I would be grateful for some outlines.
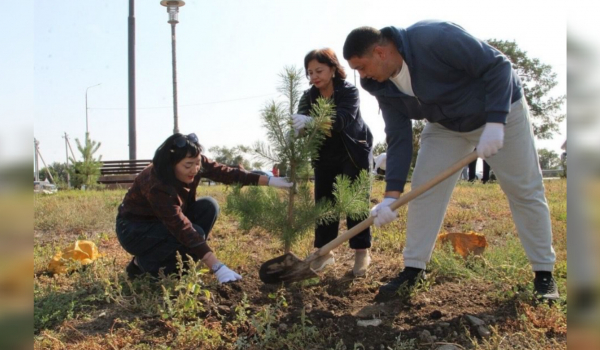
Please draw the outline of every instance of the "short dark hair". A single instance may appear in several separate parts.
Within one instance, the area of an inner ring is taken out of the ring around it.
[[[308,78],[308,65],[312,60],[316,60],[320,63],[328,65],[330,67],[335,69],[336,71],[335,77],[333,78],[334,82],[335,80],[342,81],[346,79],[346,74],[344,68],[340,64],[338,59],[335,53],[332,49],[328,48],[322,48],[324,49],[314,50],[310,51],[304,58],[304,64],[306,77]]]
[[[203,152],[203,147],[197,142],[197,138],[193,137],[196,141],[191,140],[188,135],[184,135],[180,133],[175,133],[169,137],[160,145],[156,151],[152,162],[154,170],[158,178],[163,182],[170,185],[175,185],[177,180],[175,176],[174,167],[182,160],[187,157],[195,157]],[[185,145],[179,148],[176,144],[176,140],[182,137],[186,139]]]
[[[354,57],[363,57],[376,45],[385,45],[390,40],[381,31],[372,27],[364,26],[355,29],[348,35],[344,44],[343,51],[344,59],[348,60]]]

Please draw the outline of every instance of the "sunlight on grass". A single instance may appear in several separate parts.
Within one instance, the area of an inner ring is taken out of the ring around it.
[[[79,233],[83,232],[100,231],[113,231],[118,208],[125,194],[125,190],[111,191],[80,191],[73,190],[69,191],[60,191],[56,194],[51,196],[44,196],[36,195],[34,202],[34,229],[54,234],[64,232]]]

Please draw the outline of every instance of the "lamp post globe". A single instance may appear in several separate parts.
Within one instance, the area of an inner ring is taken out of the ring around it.
[[[169,19],[168,23],[174,24],[178,23],[178,17],[179,7],[185,6],[185,2],[181,0],[162,0],[160,5],[167,7],[167,11],[169,14]]]

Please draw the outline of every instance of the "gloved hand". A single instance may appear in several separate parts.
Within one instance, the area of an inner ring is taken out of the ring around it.
[[[375,217],[374,223],[376,227],[380,227],[386,225],[394,220],[398,217],[397,211],[392,211],[390,206],[397,198],[385,197],[383,201],[375,206],[371,210],[371,216]]]
[[[499,149],[503,148],[504,130],[504,124],[500,123],[486,123],[478,144],[476,149],[479,158],[485,159],[497,153]]]
[[[386,170],[386,157],[387,159],[386,153],[382,153],[375,158],[375,164],[374,171],[375,175],[377,173],[377,169],[381,168],[382,170]]]
[[[241,276],[230,269],[225,265],[221,263],[219,263],[216,268],[217,269],[213,268],[213,271],[219,283],[224,283],[236,281],[242,279],[242,276]]]
[[[267,185],[270,186],[278,188],[289,188],[293,186],[293,183],[287,181],[286,178],[280,177],[269,177]]]
[[[311,118],[305,115],[299,114],[295,114],[291,116],[294,129],[298,132],[305,127],[306,124]]]

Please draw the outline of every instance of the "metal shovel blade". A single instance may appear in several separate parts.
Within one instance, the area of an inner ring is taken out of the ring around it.
[[[259,273],[259,278],[264,283],[271,284],[275,284],[283,282],[294,282],[319,276],[310,268],[310,261],[304,261],[300,259],[292,253],[287,253],[283,255],[267,261],[260,266]]]

